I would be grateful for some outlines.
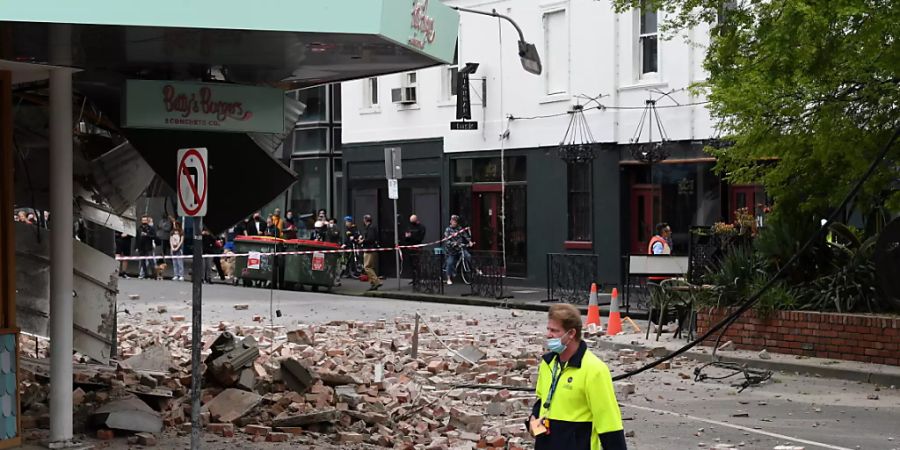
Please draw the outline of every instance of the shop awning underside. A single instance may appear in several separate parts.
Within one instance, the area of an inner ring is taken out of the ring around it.
[[[31,0],[0,5],[0,59],[76,67],[84,70],[112,72],[145,79],[200,79],[213,70],[224,75],[224,81],[243,84],[266,84],[292,88],[415,69],[453,61],[459,19],[456,12],[437,1],[426,3],[425,13],[433,26],[432,40],[419,46],[409,42],[423,36],[421,30],[411,26],[412,2],[398,0],[267,1],[263,2],[193,0],[189,2],[170,0],[137,3],[106,0],[63,2],[52,0]]]

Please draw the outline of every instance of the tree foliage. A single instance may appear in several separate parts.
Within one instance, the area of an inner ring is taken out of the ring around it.
[[[663,11],[665,37],[707,22],[712,28],[705,64],[709,79],[695,86],[709,97],[711,113],[731,146],[711,150],[718,159],[717,169],[732,183],[761,183],[776,200],[776,214],[788,212],[818,215],[836,205],[860,176],[900,124],[900,4],[893,0],[610,0],[619,12],[643,6]],[[894,211],[900,210],[900,195],[895,184],[900,176],[900,145],[895,144],[875,175],[868,182],[854,204],[864,215],[884,206]]]

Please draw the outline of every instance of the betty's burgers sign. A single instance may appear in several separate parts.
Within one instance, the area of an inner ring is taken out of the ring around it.
[[[282,133],[284,129],[284,93],[277,89],[253,86],[149,80],[127,80],[124,126],[131,128],[173,129],[232,132]]]

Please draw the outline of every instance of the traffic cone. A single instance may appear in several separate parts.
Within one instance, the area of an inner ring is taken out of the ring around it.
[[[594,325],[599,328],[602,327],[600,316],[600,312],[598,304],[597,289],[597,283],[592,283],[591,290],[589,300],[588,313],[586,322],[586,326],[593,324]]]
[[[612,293],[610,307],[610,312],[606,334],[611,336],[622,332],[622,322],[618,302],[618,293],[617,288],[613,288]]]

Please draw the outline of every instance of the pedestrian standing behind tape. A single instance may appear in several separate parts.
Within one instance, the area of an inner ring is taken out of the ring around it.
[[[527,425],[529,431],[536,437],[535,450],[623,450],[627,448],[620,412],[608,366],[587,349],[587,344],[581,340],[582,322],[579,310],[568,304],[556,304],[549,309],[547,329],[547,347],[550,351],[541,358],[536,391],[537,399]]]
[[[375,249],[379,247],[379,235],[377,227],[374,224],[370,215],[364,215],[364,222],[365,228],[361,237],[361,244],[364,249]],[[382,284],[377,274],[377,264],[378,252],[364,252],[364,268],[370,284],[369,290],[377,290]]]

